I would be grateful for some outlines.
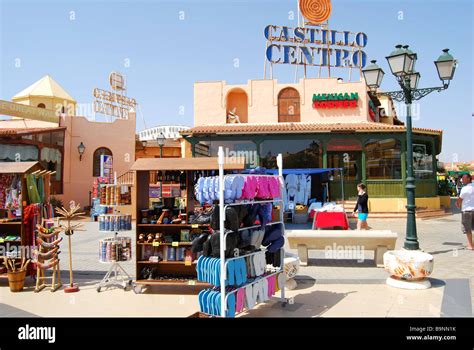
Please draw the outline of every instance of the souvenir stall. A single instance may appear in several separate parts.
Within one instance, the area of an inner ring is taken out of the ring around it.
[[[327,182],[332,178],[328,175],[333,171],[339,171],[341,179],[341,196],[343,199],[344,190],[343,169],[339,168],[306,168],[302,169],[283,169],[284,184],[283,191],[285,217],[290,218],[293,223],[302,224],[307,223],[310,219],[313,223],[313,229],[317,229],[335,227],[341,227],[348,230],[348,220],[343,205],[337,205],[336,203],[328,202],[329,194]],[[265,171],[269,174],[277,174],[277,169],[273,169]],[[318,183],[312,183],[316,176],[319,176]]]
[[[195,199],[195,185],[206,176],[216,175],[218,170],[217,158],[143,158],[137,160],[131,169],[136,171],[136,216],[137,220],[136,229],[136,279],[133,290],[137,293],[141,293],[144,286],[186,287],[188,289],[198,289],[210,285],[204,281],[197,281],[196,265],[198,257],[201,253],[193,249],[193,239],[207,237],[210,231],[209,225],[213,207],[210,203],[201,204],[199,200]],[[234,171],[243,170],[245,166],[243,160],[232,159],[225,165],[226,171]]]
[[[285,255],[284,251],[285,231],[282,211],[279,218],[272,217],[273,208],[275,204],[283,205],[282,193],[283,183],[281,153],[277,158],[279,170],[278,175],[266,175],[264,169],[255,169],[247,174],[224,174],[224,149],[219,146],[219,171],[218,176],[200,178],[195,187],[195,197],[201,203],[217,202],[209,225],[214,232],[196,241],[196,251],[203,252],[197,261],[198,280],[208,282],[212,287],[201,291],[198,298],[201,312],[212,316],[233,317],[242,312],[252,309],[259,304],[272,300],[280,301],[285,305],[294,303],[293,298],[285,298]]]
[[[43,220],[52,218],[54,216],[52,207],[49,202],[50,192],[51,176],[54,172],[44,170],[39,162],[2,162],[0,165],[0,244],[7,257],[13,258],[18,261],[25,256],[25,248],[29,246],[36,246],[36,225],[42,224]],[[35,265],[31,264],[28,271],[31,275],[34,273]],[[0,269],[0,277],[6,277],[4,269]]]

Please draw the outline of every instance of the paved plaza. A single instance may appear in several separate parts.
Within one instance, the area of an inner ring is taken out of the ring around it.
[[[373,252],[366,252],[362,260],[338,259],[327,259],[324,252],[310,252],[309,266],[300,268],[297,288],[286,293],[294,298],[295,304],[282,307],[280,303],[272,302],[260,306],[241,316],[330,317],[340,316],[421,317],[472,317],[474,297],[474,252],[466,249],[465,237],[460,232],[460,213],[437,219],[417,220],[418,234],[421,248],[434,256],[435,261],[433,274],[430,279],[433,287],[427,290],[418,291],[395,289],[384,284],[387,274],[383,269],[374,267]],[[5,280],[0,286],[0,316],[172,316],[183,317],[198,311],[197,295],[174,293],[164,290],[148,290],[138,296],[131,290],[124,291],[119,289],[107,290],[97,293],[95,285],[105,274],[110,265],[98,263],[98,242],[105,235],[98,232],[97,223],[84,221],[87,231],[73,234],[73,261],[74,275],[81,287],[81,292],[67,295],[61,291],[53,293],[45,291],[35,294],[30,286],[21,293],[10,293]],[[389,229],[398,233],[397,248],[402,247],[405,229],[405,219],[373,219],[368,221],[372,229]],[[61,264],[63,283],[68,281],[68,255],[67,244],[63,243]],[[135,276],[134,261],[122,265],[131,276]],[[307,228],[288,224],[286,230],[298,230]],[[134,237],[134,231],[124,235]]]

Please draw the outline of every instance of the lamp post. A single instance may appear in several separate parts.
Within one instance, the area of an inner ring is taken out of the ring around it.
[[[165,137],[162,131],[157,137],[156,141],[160,148],[160,158],[164,157],[163,156],[163,148],[165,141]],[[162,192],[163,188],[164,172],[162,172],[162,174],[160,184],[160,191],[161,201],[162,205],[164,203],[163,198],[163,194]]]
[[[421,99],[430,93],[434,91],[440,92],[448,88],[449,84],[453,77],[457,62],[450,53],[448,49],[444,49],[442,55],[434,62],[443,85],[439,87],[423,88],[418,89],[418,85],[421,75],[414,69],[417,58],[417,54],[408,49],[408,46],[397,45],[395,50],[386,58],[392,73],[402,89],[398,91],[380,92],[376,91],[380,87],[384,72],[373,60],[372,64],[363,69],[363,74],[370,93],[374,95],[385,96],[389,96],[395,100],[406,104],[407,119],[406,122],[407,176],[406,180],[407,216],[406,235],[404,245],[405,250],[419,250],[419,245],[417,234],[415,213],[416,209],[415,204],[415,181],[413,171],[413,148],[411,107],[412,101]]]

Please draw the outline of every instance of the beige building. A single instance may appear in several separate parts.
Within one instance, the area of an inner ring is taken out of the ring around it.
[[[48,169],[56,171],[53,187],[53,196],[67,203],[72,200],[84,206],[89,205],[89,195],[94,179],[100,175],[100,158],[101,154],[113,156],[113,169],[119,176],[127,172],[135,160],[135,138],[136,118],[134,110],[130,112],[127,119],[116,119],[112,122],[99,122],[91,121],[82,116],[76,116],[76,100],[50,76],[46,76],[12,97],[12,102],[0,101],[0,115],[13,116],[12,120],[0,120],[0,146],[4,151],[0,153],[0,161],[16,161],[39,160]],[[85,147],[82,155],[78,152],[81,144]]]

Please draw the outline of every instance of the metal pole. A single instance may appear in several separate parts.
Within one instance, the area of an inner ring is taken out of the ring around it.
[[[408,250],[419,250],[419,244],[417,236],[416,220],[415,191],[415,181],[413,173],[413,155],[412,128],[411,105],[411,97],[406,102],[407,120],[406,118],[407,130],[407,145],[406,149],[407,155],[406,157],[407,165],[406,194],[407,200],[407,214],[406,235],[404,244],[404,248]],[[410,89],[407,93],[411,94]]]
[[[280,185],[282,188],[284,183],[283,174],[283,160],[281,152],[277,157],[277,162],[279,181],[281,181]],[[285,252],[284,245],[281,249],[280,258],[280,267],[283,274],[285,274],[285,267],[284,262],[285,256]],[[284,203],[283,198],[282,196],[282,200],[280,203],[280,220],[283,224],[283,231],[285,237],[284,226],[284,207],[283,209]],[[285,285],[281,285],[280,288],[281,294],[281,298],[284,299],[285,297]],[[283,190],[281,190],[281,194],[283,195]],[[286,277],[285,280],[286,282]]]
[[[225,214],[224,205],[225,207],[224,198],[224,154],[223,147],[219,145],[218,152],[219,181],[219,224],[220,246],[220,285],[221,307],[221,316],[226,318],[225,287],[226,276],[225,265],[225,225],[224,227]]]
[[[165,173],[164,171],[161,171],[160,192],[161,200],[161,204],[164,205],[163,187],[163,184]],[[159,145],[160,147],[160,160],[163,156],[163,152],[162,154],[163,146],[164,145]]]

